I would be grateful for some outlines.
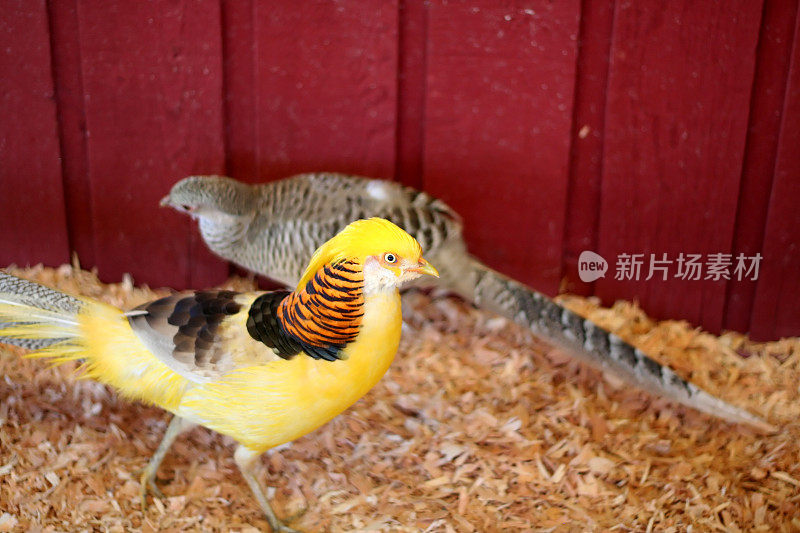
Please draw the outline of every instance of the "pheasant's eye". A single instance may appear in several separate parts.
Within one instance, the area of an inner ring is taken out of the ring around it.
[[[397,262],[397,258],[394,254],[390,253],[385,253],[383,257],[384,261],[389,264],[393,264]]]

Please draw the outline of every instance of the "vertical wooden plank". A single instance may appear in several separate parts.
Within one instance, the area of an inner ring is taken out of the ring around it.
[[[194,245],[189,233],[197,230],[186,217],[157,205],[175,181],[191,173],[217,173],[223,171],[221,32],[219,2],[209,0],[196,0],[179,3],[163,0],[145,3],[123,2],[102,6],[92,2],[79,3],[78,16],[80,27],[82,74],[88,135],[88,163],[96,248],[96,263],[103,279],[118,279],[123,272],[130,272],[137,281],[179,288],[221,280],[228,268],[202,247]]]
[[[423,171],[424,117],[427,34],[427,5],[417,0],[399,0],[399,28],[398,45],[399,49],[398,72],[396,155],[395,179],[406,185],[420,189],[423,185]]]
[[[775,173],[778,142],[790,63],[795,23],[798,9],[797,0],[765,0],[757,54],[756,70],[750,107],[750,114],[741,186],[739,193],[735,236],[733,250],[734,256],[741,254],[751,257],[762,250],[769,202]],[[756,280],[731,281],[728,285],[724,328],[746,332],[749,328],[755,294]]]
[[[58,131],[53,91],[49,34],[46,8],[44,1],[3,0],[0,6],[3,15],[0,19],[0,124],[0,238],[0,267],[14,262],[19,265],[42,263],[57,265],[69,260],[69,249],[59,157]]]
[[[796,16],[790,69],[778,149],[775,177],[768,213],[764,241],[762,268],[757,287],[751,325],[751,335],[758,340],[772,340],[782,337],[800,335],[800,262],[800,162],[797,152],[800,142],[800,53],[800,16]]]
[[[683,318],[716,332],[721,328],[726,282],[709,280],[691,281],[672,278],[662,282],[659,277],[647,281],[647,264],[639,280],[614,281],[614,262],[620,253],[644,253],[676,259],[679,253],[731,253],[733,233],[761,8],[760,2],[691,2],[687,0],[665,4],[654,1],[616,3],[605,135],[599,251],[611,264],[610,275],[596,283],[596,291],[607,303],[619,298],[639,300],[646,311],[659,318]],[[670,276],[676,272],[673,263]]]
[[[252,182],[258,181],[257,143],[256,82],[256,67],[258,59],[256,54],[254,20],[255,0],[222,0],[223,39],[223,54],[226,154],[226,173],[235,178]]]
[[[77,10],[77,0],[55,0],[48,3],[52,46],[53,74],[56,93],[61,161],[70,248],[75,253],[83,266],[95,265],[94,232],[91,211],[91,194],[88,176],[87,147],[83,83],[81,72],[79,28]]]
[[[608,80],[609,58],[613,27],[614,0],[582,0],[579,48],[571,140],[571,148],[562,276],[566,283],[562,288],[568,293],[590,295],[593,291],[593,284],[580,281],[578,273],[578,258],[583,250],[596,251],[601,189],[603,140],[605,114],[606,90]]]
[[[257,56],[256,76],[257,156],[259,175],[263,178],[279,178],[296,172],[327,170],[358,173],[376,177],[391,177],[395,170],[395,150],[397,75],[397,44],[398,22],[396,1],[377,5],[365,3],[338,3],[316,0],[299,6],[294,2],[257,2],[255,15]]]
[[[467,5],[434,1],[429,8],[428,31],[429,38],[425,125],[424,188],[447,201],[465,217],[465,236],[472,252],[493,267],[550,294],[556,293],[560,277],[569,154],[569,145],[579,23],[579,2],[526,2],[524,7],[485,2]]]

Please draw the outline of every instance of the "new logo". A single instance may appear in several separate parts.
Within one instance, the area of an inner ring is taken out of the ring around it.
[[[596,253],[591,251],[585,250],[580,254],[578,264],[578,271],[580,279],[584,282],[588,283],[604,277],[608,269],[608,263],[603,257]]]

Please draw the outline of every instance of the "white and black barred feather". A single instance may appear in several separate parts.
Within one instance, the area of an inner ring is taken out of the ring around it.
[[[5,343],[31,350],[38,350],[69,339],[69,337],[56,337],[29,339],[3,335],[3,330],[12,327],[40,322],[46,322],[57,326],[62,323],[67,331],[76,323],[70,317],[76,315],[81,308],[82,302],[77,298],[44,286],[37,283],[22,279],[0,271],[0,306],[4,305],[11,308],[24,307],[33,309],[27,314],[32,318],[38,319],[37,322],[4,321],[4,316],[0,307],[0,343]]]

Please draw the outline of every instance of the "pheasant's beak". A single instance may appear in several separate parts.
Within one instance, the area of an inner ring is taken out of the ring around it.
[[[162,207],[170,207],[178,211],[188,214],[194,218],[196,218],[195,209],[197,209],[193,206],[184,204],[177,204],[173,202],[171,197],[168,195],[160,200],[159,205]]]
[[[417,266],[406,269],[406,271],[419,273],[420,274],[426,274],[434,276],[438,278],[439,276],[438,270],[426,260],[424,258],[420,258]]]

